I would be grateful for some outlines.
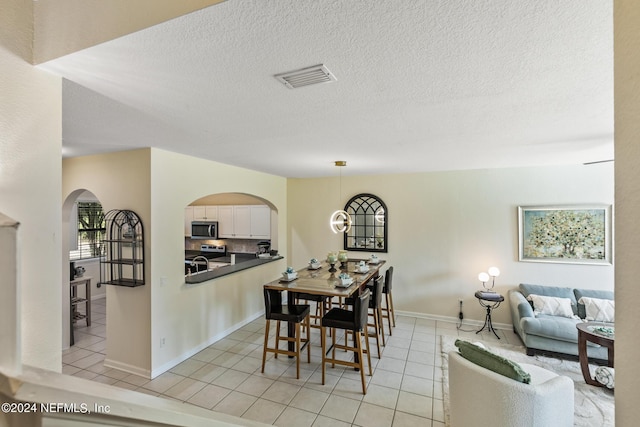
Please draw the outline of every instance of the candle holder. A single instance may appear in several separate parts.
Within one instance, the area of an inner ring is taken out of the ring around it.
[[[328,271],[332,273],[334,273],[338,270],[335,267],[335,261],[332,262],[330,261],[329,260],[330,268]]]
[[[347,268],[348,256],[347,251],[343,250],[340,250],[338,254],[338,259],[340,262],[340,269],[342,270],[346,270]]]

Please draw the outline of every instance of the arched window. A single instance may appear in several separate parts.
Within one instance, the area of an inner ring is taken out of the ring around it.
[[[384,202],[375,195],[363,193],[352,197],[347,203],[344,210],[351,215],[352,221],[352,226],[349,232],[344,234],[344,246],[346,250],[356,251],[377,252],[388,252],[387,230],[388,216],[388,211]]]

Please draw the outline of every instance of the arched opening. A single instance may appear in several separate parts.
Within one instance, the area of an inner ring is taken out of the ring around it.
[[[73,346],[98,353],[106,353],[106,288],[99,285],[101,246],[101,233],[104,226],[104,210],[97,196],[90,191],[83,189],[78,189],[71,193],[62,204],[62,260],[63,264],[62,299],[62,349],[66,350]],[[63,364],[65,359],[63,354]]]
[[[240,193],[220,193],[205,196],[195,200],[185,207],[185,275],[196,273],[202,269],[220,268],[244,259],[249,259],[263,253],[277,253],[278,243],[278,213],[273,203],[255,195]],[[204,254],[209,259],[208,263],[193,262],[193,257]],[[212,252],[205,253],[208,249]]]

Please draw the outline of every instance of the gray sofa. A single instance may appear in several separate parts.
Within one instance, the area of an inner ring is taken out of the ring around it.
[[[538,352],[550,352],[578,356],[578,350],[577,341],[578,337],[576,324],[583,321],[586,315],[584,305],[577,302],[581,297],[585,297],[614,300],[614,291],[576,289],[565,287],[559,287],[525,284],[520,284],[518,289],[509,290],[509,300],[514,332],[518,334],[527,349],[527,354],[531,356]],[[532,304],[526,299],[530,294],[571,299],[572,312],[580,318],[572,318],[542,314],[535,315]],[[588,357],[594,359],[607,360],[607,349],[588,342]]]

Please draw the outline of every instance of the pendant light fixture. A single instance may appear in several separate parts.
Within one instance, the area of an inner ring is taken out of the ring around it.
[[[330,216],[330,226],[331,230],[335,233],[347,233],[351,229],[352,221],[351,216],[344,210],[337,210]],[[340,179],[339,188],[340,200],[342,200],[342,194],[341,187],[342,177],[341,168],[340,170],[339,181]],[[346,167],[346,161],[335,161],[335,166],[340,167]]]

